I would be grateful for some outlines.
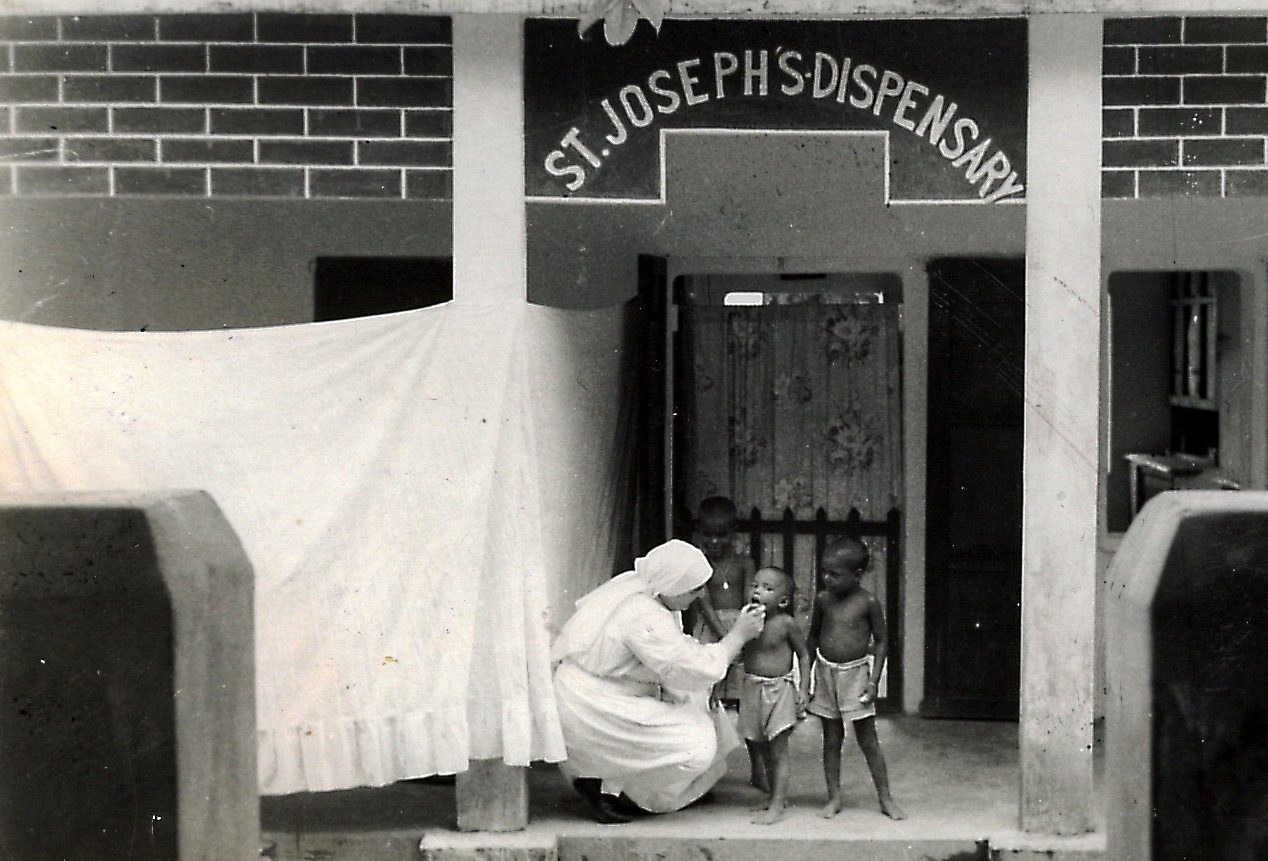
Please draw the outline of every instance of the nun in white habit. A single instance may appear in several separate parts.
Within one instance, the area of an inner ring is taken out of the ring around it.
[[[599,822],[628,822],[631,804],[656,814],[678,810],[702,797],[726,771],[726,757],[739,742],[722,717],[715,721],[707,709],[708,693],[748,641],[762,632],[765,612],[759,607],[745,608],[729,633],[716,643],[703,644],[682,633],[678,616],[700,593],[712,571],[702,551],[676,538],[655,548],[636,561],[634,569],[611,579],[578,601],[577,610],[563,628],[552,650],[556,699],[568,758],[560,767],[586,799]]]

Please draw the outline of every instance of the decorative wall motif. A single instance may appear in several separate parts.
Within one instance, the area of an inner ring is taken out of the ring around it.
[[[865,361],[871,352],[878,330],[877,321],[861,318],[844,307],[838,306],[837,310],[829,314],[824,321],[822,331],[825,342],[825,351],[829,361],[834,364],[839,363],[850,365]]]
[[[747,307],[691,306],[683,309],[685,324],[680,327],[689,345],[694,378],[682,414],[691,416],[680,501],[685,511],[694,511],[701,499],[714,494],[730,495],[745,518],[756,507],[768,518],[779,518],[789,509],[797,520],[811,520],[822,507],[830,519],[844,520],[854,506],[865,520],[883,520],[901,498],[902,470],[899,309],[895,304],[835,304],[806,301]],[[804,625],[815,592],[814,541],[808,534],[795,539],[793,576],[797,586],[796,610]],[[885,600],[886,549],[883,541],[867,539],[873,556],[872,572],[864,579],[866,587]],[[763,541],[763,564],[782,564],[783,542],[777,535]],[[750,553],[745,536],[736,541],[737,553]]]
[[[881,441],[872,421],[872,416],[850,403],[846,408],[836,411],[829,421],[825,435],[827,439],[827,458],[832,469],[848,476],[866,470],[875,461]]]
[[[834,518],[843,518],[854,505],[865,519],[882,520],[901,497],[901,396],[899,388],[898,311],[896,305],[787,303],[748,307],[694,306],[686,310],[694,373],[690,414],[693,460],[682,504],[693,510],[702,497],[715,493],[730,495],[745,514],[754,506],[774,516],[790,507],[798,518],[811,518],[820,505]]]

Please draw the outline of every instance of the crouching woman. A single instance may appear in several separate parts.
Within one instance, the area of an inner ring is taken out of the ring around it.
[[[678,810],[700,799],[726,771],[726,755],[738,744],[725,719],[707,710],[710,687],[721,679],[746,642],[761,633],[765,612],[759,607],[746,608],[720,642],[703,644],[683,634],[677,615],[697,598],[711,575],[711,567],[702,552],[684,541],[670,540],[637,559],[633,570],[619,575],[583,597],[553,646],[554,688],[568,759],[560,767],[586,799],[598,822],[626,822],[633,811],[660,813]]]

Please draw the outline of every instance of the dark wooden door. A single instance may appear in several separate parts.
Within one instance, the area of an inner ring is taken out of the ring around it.
[[[669,402],[672,298],[668,289],[667,262],[664,258],[650,255],[638,255],[638,303],[639,315],[636,366],[635,452],[636,520],[634,552],[639,555],[670,537],[669,510],[667,497],[669,461],[668,424],[670,419]]]
[[[1019,259],[947,259],[932,262],[928,268],[930,291],[929,333],[926,618],[926,682],[922,713],[932,716],[1017,719],[1019,697],[1024,345],[1024,261]]]

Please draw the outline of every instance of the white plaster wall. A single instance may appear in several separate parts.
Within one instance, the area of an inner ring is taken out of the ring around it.
[[[596,308],[632,297],[638,252],[722,261],[773,260],[788,270],[824,269],[831,260],[859,271],[894,271],[904,277],[908,359],[913,367],[923,362],[922,322],[912,313],[924,293],[924,262],[939,255],[1020,255],[1024,250],[1025,206],[885,206],[879,180],[882,163],[874,145],[862,138],[838,137],[790,155],[784,138],[747,135],[734,138],[675,136],[668,147],[671,182],[666,206],[572,206],[528,204],[529,298],[548,304]],[[0,256],[7,288],[0,292],[0,318],[108,329],[210,328],[297,322],[311,318],[311,257],[321,254],[448,254],[451,250],[449,206],[426,202],[86,200],[0,201]],[[1268,414],[1268,210],[1261,199],[1221,200],[1106,201],[1103,208],[1104,286],[1112,271],[1128,269],[1234,269],[1246,285],[1243,321],[1245,360],[1256,372],[1250,381],[1248,432],[1251,485],[1266,486]],[[918,706],[923,662],[923,504],[924,393],[920,379],[906,378],[908,592],[905,597],[907,704]],[[756,177],[739,177],[715,168],[721,159],[761,167]],[[1117,540],[1102,536],[1102,558],[1110,558]]]
[[[1104,202],[1102,287],[1107,292],[1111,274],[1122,271],[1229,271],[1237,274],[1240,284],[1240,316],[1241,362],[1251,373],[1243,383],[1246,418],[1243,427],[1249,489],[1263,489],[1268,478],[1268,208],[1263,197],[1234,199],[1177,199]]]
[[[1230,271],[1238,274],[1240,306],[1238,332],[1241,362],[1248,371],[1240,401],[1244,406],[1242,449],[1249,489],[1263,489],[1268,484],[1268,207],[1263,198],[1227,199],[1170,199],[1107,201],[1103,203],[1102,286],[1107,303],[1110,278],[1117,272],[1144,271]],[[1094,714],[1101,718],[1105,712],[1105,657],[1102,624],[1106,602],[1104,574],[1120,543],[1121,535],[1107,534],[1102,523],[1097,566],[1097,696]],[[1103,421],[1101,430],[1102,446],[1108,448],[1107,427]]]
[[[450,207],[444,203],[417,201],[278,201],[111,198],[0,200],[0,318],[45,325],[107,330],[172,330],[230,328],[298,323],[313,320],[313,260],[319,256],[450,256]]]

